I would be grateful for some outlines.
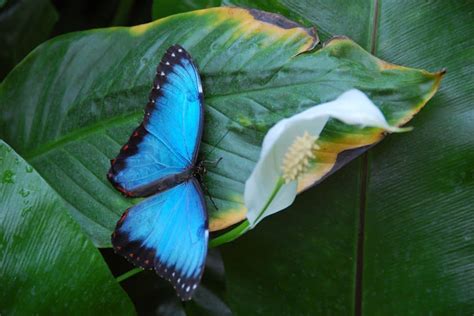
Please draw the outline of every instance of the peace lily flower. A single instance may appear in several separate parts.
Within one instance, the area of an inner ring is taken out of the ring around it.
[[[369,99],[364,93],[356,89],[352,89],[342,94],[333,101],[317,105],[291,117],[281,120],[269,130],[264,139],[259,159],[245,185],[244,198],[245,205],[248,209],[247,219],[235,228],[211,241],[211,246],[216,246],[234,239],[253,227],[264,218],[288,207],[296,199],[298,179],[305,174],[311,165],[315,163],[318,146],[316,142],[322,130],[330,118],[335,118],[347,124],[363,127],[375,127],[382,128],[389,132],[400,132],[410,130],[410,128],[400,128],[389,125],[381,112]]]
[[[318,147],[315,143],[328,120],[332,117],[350,125],[367,126],[382,128],[389,132],[397,132],[409,130],[405,128],[400,128],[389,125],[381,112],[362,91],[354,89],[341,94],[336,100],[312,107],[298,114],[280,121],[268,131],[264,139],[260,157],[245,185],[244,200],[248,210],[247,215],[248,225],[251,229],[264,218],[289,206],[294,200],[296,196],[298,179],[302,176],[315,161],[315,153]]]

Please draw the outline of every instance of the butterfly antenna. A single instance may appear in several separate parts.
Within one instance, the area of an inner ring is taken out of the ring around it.
[[[222,135],[216,144],[215,144],[210,152],[205,155],[206,156],[210,156],[215,150],[222,140],[226,137],[229,132],[229,130],[227,130],[223,135],[223,137]],[[215,163],[216,166],[219,161],[223,158],[219,158],[217,162],[217,163]]]

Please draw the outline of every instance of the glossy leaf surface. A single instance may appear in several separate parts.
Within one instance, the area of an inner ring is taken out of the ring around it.
[[[2,199],[0,203],[0,313],[25,315],[30,314],[68,314],[72,311],[79,314],[112,314],[116,313],[127,314],[134,314],[134,308],[127,295],[120,287],[113,277],[98,251],[90,241],[82,232],[80,227],[70,216],[62,200],[39,175],[36,171],[6,144],[0,140],[0,195]]]

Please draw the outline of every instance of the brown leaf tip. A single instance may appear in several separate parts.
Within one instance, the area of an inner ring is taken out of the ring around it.
[[[263,22],[272,24],[285,29],[297,28],[301,28],[302,26],[297,23],[286,18],[278,14],[272,13],[267,12],[254,9],[248,9],[248,11],[255,19]]]
[[[304,30],[307,34],[313,38],[314,46],[319,42],[319,39],[315,27],[311,27],[307,28],[281,15],[274,13],[272,13],[255,9],[246,9],[252,16],[255,19],[262,22],[271,24],[281,28],[286,29],[300,28]]]

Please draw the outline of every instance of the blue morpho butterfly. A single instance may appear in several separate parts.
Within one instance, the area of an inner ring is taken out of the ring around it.
[[[128,141],[121,149],[116,159],[112,160],[108,178],[117,189],[129,197],[150,197],[126,210],[118,222],[112,237],[113,249],[136,265],[146,269],[155,269],[160,276],[171,282],[182,300],[189,300],[198,286],[203,273],[207,252],[209,231],[206,205],[200,185],[205,169],[202,162],[196,162],[202,135],[204,110],[202,86],[197,68],[190,56],[180,45],[174,45],[167,50],[157,68],[157,72],[145,111],[143,122],[134,130]]]

